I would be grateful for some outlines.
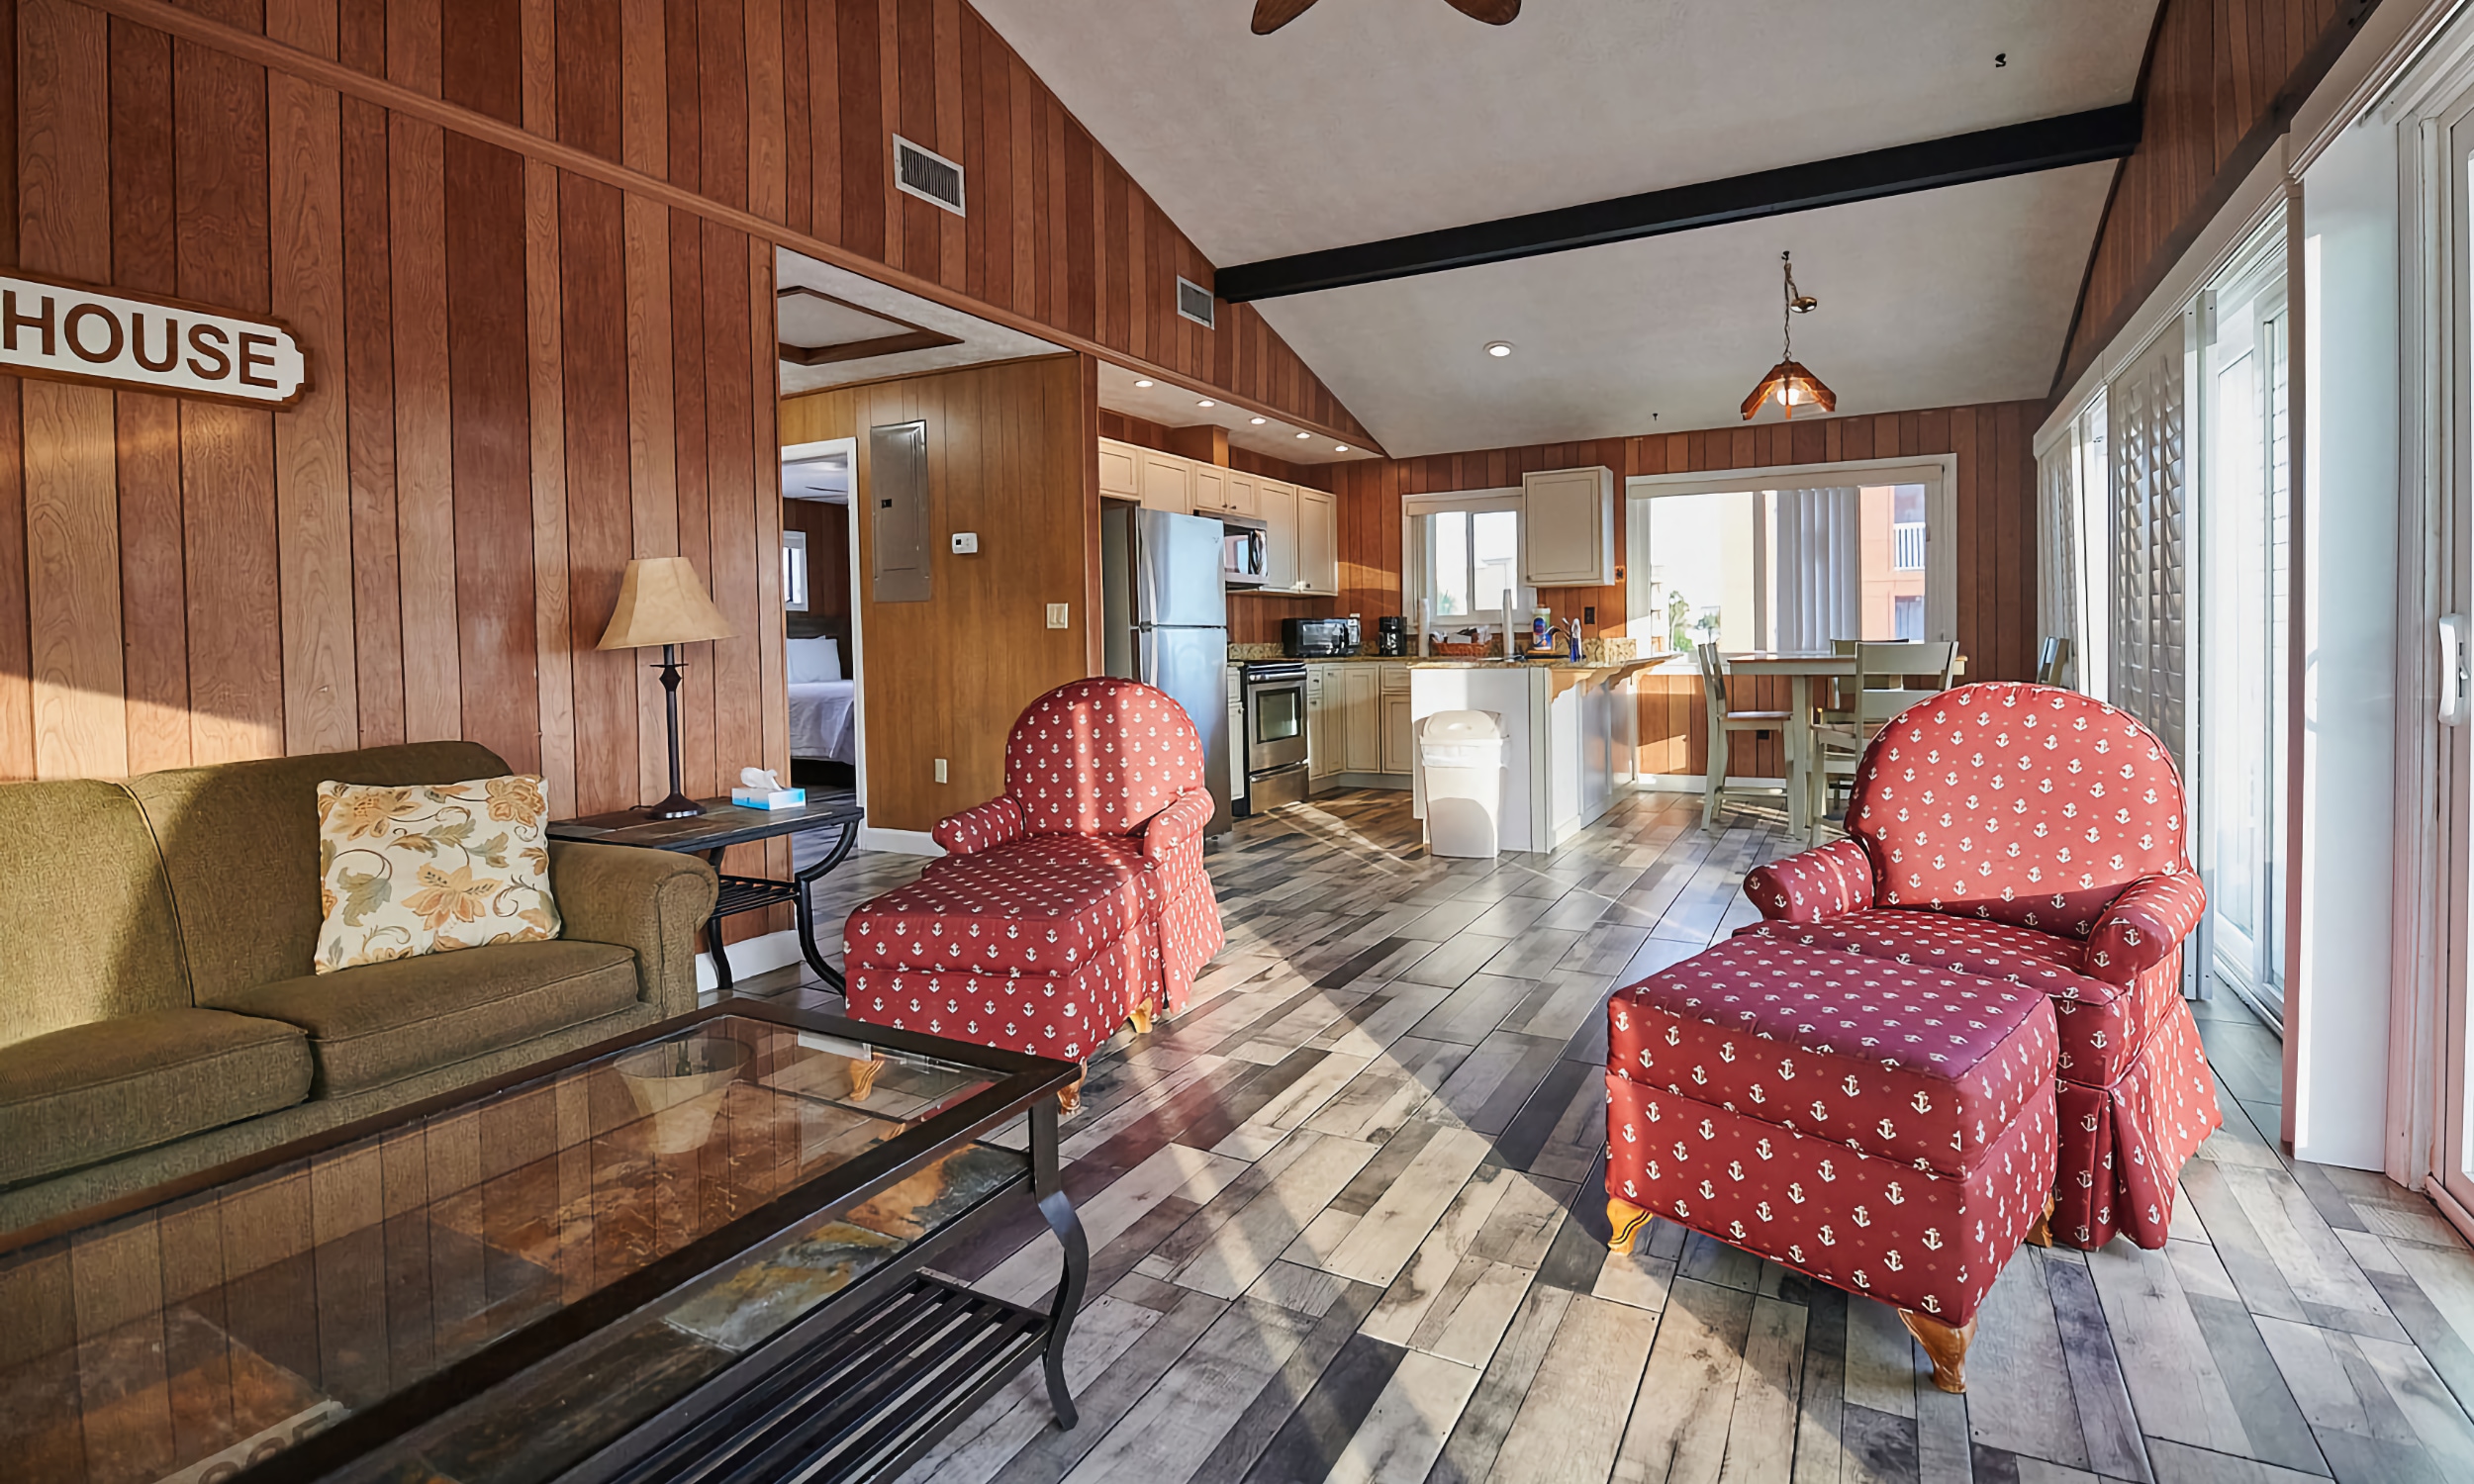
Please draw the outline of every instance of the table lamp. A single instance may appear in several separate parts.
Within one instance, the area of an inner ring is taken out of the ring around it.
[[[681,676],[679,645],[732,637],[732,629],[705,592],[692,563],[682,555],[632,559],[625,569],[616,609],[597,649],[607,650],[660,646],[664,653],[659,667],[667,702],[670,793],[665,799],[642,810],[648,817],[664,820],[703,814],[703,807],[685,795],[681,785],[679,685]]]

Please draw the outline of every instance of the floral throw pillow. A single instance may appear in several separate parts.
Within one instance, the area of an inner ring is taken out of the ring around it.
[[[553,939],[561,924],[549,887],[545,828],[548,810],[540,777],[519,775],[451,784],[392,787],[322,783],[318,802],[324,919],[316,951],[315,972],[325,974],[365,964],[494,944]]]

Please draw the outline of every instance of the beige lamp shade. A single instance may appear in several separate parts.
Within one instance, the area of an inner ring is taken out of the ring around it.
[[[631,559],[625,570],[615,612],[597,647],[606,650],[692,643],[732,637],[732,628],[708,596],[690,559],[678,556]]]

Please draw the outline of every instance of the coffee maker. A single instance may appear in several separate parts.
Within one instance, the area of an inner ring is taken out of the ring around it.
[[[1404,615],[1387,615],[1379,618],[1376,653],[1384,656],[1404,656],[1410,652],[1408,621]]]

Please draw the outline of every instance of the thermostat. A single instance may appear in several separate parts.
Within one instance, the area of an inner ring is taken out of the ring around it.
[[[978,538],[976,532],[956,532],[951,537],[951,549],[954,554],[975,554],[978,550]]]

